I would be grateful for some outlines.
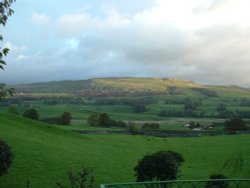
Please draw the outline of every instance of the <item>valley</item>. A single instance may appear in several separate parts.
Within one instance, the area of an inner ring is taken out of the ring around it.
[[[15,155],[14,161],[8,173],[0,179],[0,186],[5,187],[25,187],[28,179],[32,187],[57,187],[56,182],[67,184],[67,172],[70,167],[76,172],[84,165],[93,168],[96,188],[102,183],[127,182],[135,181],[133,170],[138,160],[147,154],[163,150],[173,150],[179,152],[185,159],[179,179],[207,179],[211,173],[223,173],[229,178],[249,178],[250,145],[248,132],[237,134],[225,133],[225,122],[234,116],[244,119],[246,126],[250,127],[250,90],[234,86],[204,86],[188,81],[147,78],[133,78],[113,79],[109,78],[93,80],[70,82],[66,81],[23,85],[15,86],[17,92],[14,97],[3,99],[0,109],[0,137],[10,145]],[[111,122],[123,122],[126,126],[117,127],[114,123],[107,127],[94,126],[89,123],[90,116],[96,114],[107,114]],[[57,123],[46,123],[45,121],[60,117],[65,112],[69,112],[72,117],[70,125],[61,125]],[[39,115],[39,122],[23,117],[23,113],[30,108],[35,109]],[[131,124],[135,125],[136,132],[131,132],[125,127]],[[95,131],[111,131],[117,134],[95,134]],[[145,124],[155,124],[158,128],[145,128]],[[94,132],[94,134],[78,134],[82,131]],[[167,135],[160,137],[156,135],[160,133],[166,133]],[[157,132],[150,136],[150,132]],[[11,181],[15,177],[15,182]]]

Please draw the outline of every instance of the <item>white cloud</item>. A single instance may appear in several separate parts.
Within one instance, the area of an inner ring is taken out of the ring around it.
[[[18,55],[17,59],[20,61],[26,61],[30,59],[30,57],[26,55],[22,54],[21,54],[19,55]]]
[[[108,4],[96,6],[97,13],[87,8],[83,11],[71,12],[51,19],[48,15],[33,13],[33,23],[46,24],[52,24],[46,30],[49,34],[48,44],[41,48],[41,54],[28,60],[31,69],[34,64],[34,73],[39,66],[39,71],[48,72],[52,75],[45,75],[52,80],[54,75],[62,79],[67,79],[109,76],[147,76],[174,77],[215,84],[242,84],[250,86],[250,79],[246,76],[250,74],[250,56],[248,52],[250,48],[250,26],[249,17],[250,1],[246,0],[168,0],[156,0],[153,7],[127,14]],[[23,57],[31,55],[22,52]],[[42,43],[38,37],[37,45]],[[46,44],[46,40],[42,39],[43,44]]]
[[[34,12],[31,17],[31,20],[33,24],[42,26],[46,26],[50,24],[51,20],[49,16],[45,14]]]
[[[95,20],[88,15],[86,14],[78,13],[74,13],[72,14],[67,14],[60,17],[58,19],[56,23],[56,26],[59,30],[61,32],[65,35],[68,36],[73,36],[80,33],[84,31],[84,29],[92,27],[98,24],[98,21]]]

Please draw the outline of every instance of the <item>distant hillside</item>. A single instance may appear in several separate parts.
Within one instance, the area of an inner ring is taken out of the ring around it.
[[[24,84],[14,85],[17,91],[17,92],[30,93],[70,93],[88,91],[122,91],[126,92],[137,91],[145,91],[160,92],[164,92],[170,88],[174,87],[181,88],[185,88],[202,87],[201,85],[193,83],[193,82],[185,80],[170,79],[152,78],[99,78],[97,79],[82,80],[74,81],[58,81],[39,83]]]
[[[139,93],[166,94],[180,94],[190,92],[196,92],[200,93],[204,95],[217,95],[217,93],[223,94],[223,92],[240,95],[248,95],[250,90],[234,86],[206,86],[195,83],[191,81],[185,80],[172,79],[162,78],[99,78],[95,79],[72,81],[58,81],[42,83],[22,84],[18,85],[14,85],[18,93],[70,93],[68,94],[75,93],[100,92],[105,92],[112,93],[110,92]]]

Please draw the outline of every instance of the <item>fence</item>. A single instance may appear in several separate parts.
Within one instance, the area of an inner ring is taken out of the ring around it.
[[[187,180],[167,181],[162,181],[142,182],[121,183],[111,184],[102,184],[100,188],[250,188],[250,179],[214,179],[212,180]]]

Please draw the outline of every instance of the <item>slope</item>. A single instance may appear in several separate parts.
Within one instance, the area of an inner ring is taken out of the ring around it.
[[[62,94],[86,94],[93,95],[106,93],[107,97],[110,93],[110,95],[117,96],[114,94],[140,94],[144,93],[149,94],[166,95],[178,95],[195,96],[199,97],[201,94],[209,97],[220,96],[224,97],[229,96],[249,97],[250,90],[248,89],[235,86],[212,86],[202,85],[186,80],[173,79],[161,78],[98,78],[96,79],[83,80],[73,81],[58,81],[41,83],[23,84],[15,85],[11,87],[15,87],[18,93],[31,94]]]
[[[98,78],[96,79],[85,80],[71,81],[57,81],[44,83],[40,83],[24,84],[14,85],[18,92],[31,93],[65,93],[80,92],[92,90],[93,91],[145,91],[162,92],[166,91],[168,87],[188,88],[201,86],[198,84],[196,84],[190,81],[173,79],[149,78]]]
[[[181,179],[206,179],[210,173],[221,172],[230,177],[249,177],[250,171],[250,135],[193,138],[159,138],[138,136],[118,135],[88,135],[82,136],[57,128],[41,123],[26,119],[13,115],[2,113],[0,115],[0,138],[6,141],[11,146],[15,156],[15,160],[8,174],[0,178],[0,187],[7,188],[16,188],[25,187],[26,181],[29,178],[32,187],[40,188],[44,187],[48,188],[52,187],[56,187],[55,182],[66,182],[66,176],[68,168],[72,167],[76,172],[83,164],[94,169],[96,184],[96,188],[101,183],[135,181],[133,169],[139,159],[143,157],[146,153],[150,153],[162,150],[171,149],[181,153],[185,159]],[[236,160],[239,152],[242,163],[239,170],[234,164],[234,160]],[[226,165],[229,161],[231,165]]]

